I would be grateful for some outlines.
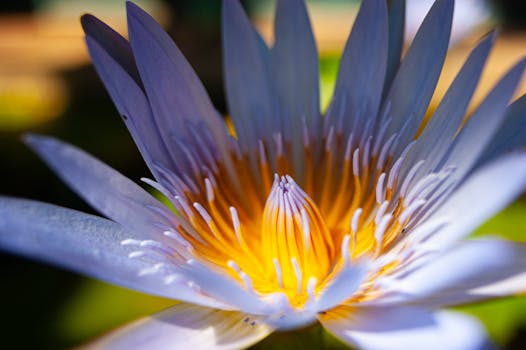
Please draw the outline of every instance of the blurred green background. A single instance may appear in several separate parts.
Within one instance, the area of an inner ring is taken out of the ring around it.
[[[52,0],[0,1],[0,194],[37,199],[88,212],[94,212],[51,173],[20,141],[20,136],[27,131],[56,136],[87,150],[134,180],[147,176],[148,172],[90,63],[85,48],[78,18],[83,12],[92,12],[124,34],[126,29],[124,1]],[[2,277],[0,292],[0,333],[3,349],[62,349],[83,343],[121,324],[172,305],[173,301],[151,297],[112,286],[62,270],[3,253],[0,257],[0,273]],[[199,0],[145,1],[137,2],[150,12],[167,28],[200,76],[218,109],[226,114],[222,82],[219,22],[220,0]],[[504,29],[497,43],[476,96],[475,103],[511,63],[526,53],[526,11],[524,1],[498,1],[488,2],[465,0],[468,6],[463,15],[472,15],[472,21],[464,20],[455,29],[458,37],[446,63],[445,71],[430,109],[433,109],[478,36],[497,22]],[[308,1],[321,54],[320,61],[322,99],[326,106],[331,95],[338,66],[338,58],[356,12],[358,1],[335,0],[331,1]],[[526,349],[526,298],[518,296],[459,308],[481,318],[496,343],[503,349]],[[257,349],[295,349],[342,348],[338,341],[317,327],[311,327],[299,332],[276,334],[257,345]],[[477,234],[500,234],[511,239],[526,241],[526,199],[522,198],[480,228]],[[272,42],[271,29],[274,1],[244,1],[245,5],[267,41]]]

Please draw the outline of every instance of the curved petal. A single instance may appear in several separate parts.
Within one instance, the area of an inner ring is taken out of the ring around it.
[[[131,48],[127,40],[103,22],[94,16],[89,14],[86,14],[81,17],[81,24],[86,36],[97,42],[116,63],[125,70],[138,86],[142,89],[143,87],[135,62]],[[102,67],[99,62],[95,62],[96,68]]]
[[[391,0],[387,1],[388,7],[389,39],[386,77],[384,85],[384,93],[387,93],[398,69],[400,64],[404,41],[405,18],[406,6],[406,0]]]
[[[314,132],[320,120],[319,109],[319,68],[317,48],[312,32],[310,22],[305,4],[302,0],[280,0],[277,4],[275,23],[275,44],[271,51],[274,78],[281,108],[288,112],[282,118],[290,119],[296,124],[292,126],[302,130],[301,118],[305,118],[309,131]]]
[[[253,290],[248,288],[224,273],[220,271],[216,271],[212,268],[203,264],[196,260],[189,260],[187,264],[181,267],[181,273],[209,295],[216,299],[232,305],[237,309],[256,314],[267,314],[273,310],[272,306],[262,300]]]
[[[351,33],[345,47],[342,57],[335,89],[335,94],[327,116],[334,123],[339,116],[333,113],[339,113],[343,106],[345,113],[342,132],[343,136],[350,132],[360,134],[364,132],[365,124],[368,119],[376,117],[381,99],[387,63],[388,43],[388,30],[387,7],[385,0],[369,0],[362,3]]]
[[[489,347],[483,328],[474,319],[464,315],[450,312],[438,312],[434,313],[422,309],[407,307],[396,308],[384,307],[377,308],[339,308],[320,317],[322,325],[347,344],[366,350],[418,350],[424,348],[430,350],[480,350]]]
[[[369,261],[364,260],[354,265],[342,267],[342,271],[340,271],[322,292],[315,305],[317,311],[324,311],[340,304],[351,297],[358,289],[362,284],[367,276],[369,265]]]
[[[426,162],[420,170],[420,174],[427,174],[434,169],[446,153],[463,121],[469,103],[477,85],[485,63],[495,38],[495,33],[491,33],[484,39],[479,44],[471,53],[453,82],[428,123],[409,154],[408,158],[402,167],[401,174],[407,173],[415,163],[421,160],[426,160]],[[415,183],[418,178],[415,178]]]
[[[156,315],[141,319],[129,325],[115,331],[84,348],[89,349],[110,349],[114,350],[145,349],[157,350],[166,349],[186,349],[199,350],[216,349],[221,350],[246,348],[258,342],[273,331],[270,327],[260,322],[259,318],[237,312],[224,311],[184,304],[179,304]]]
[[[159,235],[162,231],[156,226],[157,222],[169,227],[178,220],[168,209],[139,186],[113,169],[82,151],[74,147],[50,137],[29,135],[24,139],[28,145],[43,158],[46,163],[68,184],[84,199],[103,214],[119,223],[138,237],[150,238]]]
[[[282,127],[286,141],[291,143],[294,162],[296,173],[303,174],[304,138],[304,123],[311,137],[318,137],[320,132],[319,126],[321,121],[319,106],[319,70],[318,55],[305,3],[301,0],[279,0],[277,4],[275,23],[275,44],[271,51],[271,55],[273,79],[282,115]]]
[[[443,202],[438,210],[430,216],[427,220],[414,230],[410,237],[416,241],[423,239],[437,249],[441,249],[469,234],[478,226],[502,209],[521,194],[526,187],[526,154],[515,154],[503,158],[486,165],[478,169]],[[428,228],[438,222],[447,222],[446,227],[430,237],[425,237]]]
[[[525,94],[511,104],[507,109],[505,118],[501,126],[486,149],[482,158],[479,162],[479,164],[486,162],[499,156],[507,152],[526,146],[526,96]]]
[[[501,125],[505,116],[506,106],[514,93],[526,67],[526,59],[522,59],[513,67],[508,72],[497,84],[478,107],[461,130],[458,136],[448,150],[448,152],[441,166],[446,167],[451,165],[455,167],[455,172],[457,177],[461,178],[469,171],[470,171]]]
[[[273,133],[280,131],[280,121],[278,117],[276,101],[270,79],[269,53],[267,47],[253,27],[243,10],[238,0],[223,0],[222,18],[223,58],[225,82],[229,111],[235,126],[237,136],[241,145],[257,152],[258,148],[258,138],[271,142]]]
[[[143,89],[141,80],[137,71],[129,43],[121,36],[101,21],[90,15],[84,15],[81,20],[83,28],[86,33],[86,43],[96,70],[104,84],[118,111],[122,117],[153,174],[157,174],[152,164],[159,163],[167,165],[172,164],[172,160],[153,117],[148,100]]]
[[[383,107],[386,117],[390,117],[391,121],[388,131],[388,136],[395,133],[399,133],[398,152],[401,152],[415,135],[428,106],[435,89],[444,61],[448,46],[451,28],[454,4],[454,0],[436,0],[423,22],[413,42],[401,64],[388,93]]]
[[[0,197],[0,249],[45,261],[117,285],[151,294],[209,306],[225,308],[225,305],[198,293],[185,283],[176,283],[166,284],[161,274],[139,275],[140,271],[152,267],[142,260],[129,258],[130,246],[121,245],[122,241],[133,236],[119,225],[109,220],[53,205],[28,200]]]
[[[225,124],[213,106],[202,84],[191,67],[170,37],[155,21],[152,17],[131,2],[127,2],[128,25],[131,47],[136,60],[139,72],[161,135],[169,149],[173,153],[176,167],[187,174],[191,173],[192,169],[181,144],[190,144],[192,148],[209,147],[213,152],[221,151],[224,156],[228,150],[228,136]],[[193,154],[199,164],[207,164],[209,160],[193,150]],[[194,138],[195,133],[199,134],[199,141]]]
[[[461,242],[458,246],[451,248],[444,254],[435,257],[419,268],[392,282],[390,291],[402,293],[404,301],[416,302],[430,307],[446,305],[451,305],[504,295],[507,288],[511,294],[526,290],[526,280],[523,275],[526,268],[526,244],[511,242],[495,239],[486,239]],[[501,285],[496,290],[498,282],[507,282],[507,285]]]

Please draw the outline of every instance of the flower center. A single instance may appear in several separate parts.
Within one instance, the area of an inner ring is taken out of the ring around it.
[[[272,188],[265,205],[261,232],[262,240],[261,239],[262,256],[271,258],[266,261],[266,270],[274,272],[271,276],[270,283],[267,288],[284,291],[288,295],[290,300],[299,301],[305,301],[313,291],[318,281],[323,281],[330,271],[332,267],[335,252],[333,238],[317,207],[305,192],[288,175],[280,178],[276,175]]]
[[[396,134],[386,139],[355,139],[352,134],[345,136],[330,127],[321,141],[311,140],[307,131],[301,145],[302,153],[293,152],[293,145],[276,133],[273,140],[259,141],[260,149],[257,153],[233,151],[227,162],[211,163],[201,171],[201,179],[197,182],[167,173],[167,178],[174,184],[172,189],[164,187],[183,219],[175,225],[174,230],[188,245],[192,255],[222,273],[226,272],[249,290],[263,297],[277,293],[286,295],[291,305],[299,308],[322,295],[349,263],[364,256],[375,259],[388,253],[425,212],[429,197],[439,198],[443,181],[450,173],[417,176],[421,162],[409,169],[403,169],[402,165],[408,149],[394,156]],[[391,261],[386,262],[389,271],[398,263]],[[362,289],[370,290],[372,275]],[[272,173],[292,175],[276,176],[272,182]],[[380,267],[375,271],[385,273],[386,269]]]

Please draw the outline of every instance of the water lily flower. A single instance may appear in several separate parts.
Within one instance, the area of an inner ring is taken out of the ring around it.
[[[516,198],[526,187],[526,154],[520,150],[526,143],[526,97],[508,105],[526,65],[524,58],[508,71],[466,121],[466,111],[495,37],[491,32],[473,50],[425,127],[423,121],[447,52],[454,0],[436,0],[401,61],[405,1],[364,0],[342,56],[333,99],[325,115],[319,112],[318,57],[304,3],[300,0],[278,0],[274,44],[270,49],[255,30],[237,0],[224,0],[222,25],[227,102],[236,133],[231,135],[193,70],[174,43],[150,16],[128,1],[129,42],[93,16],[82,17],[87,45],[96,68],[154,177],[143,181],[164,195],[175,208],[175,212],[132,181],[78,149],[50,137],[31,135],[25,140],[67,184],[108,219],[25,199],[0,198],[0,246],[5,250],[50,262],[117,285],[180,301],[167,310],[119,329],[94,344],[103,348],[120,349],[208,348],[227,349],[248,347],[276,330],[300,328],[316,321],[347,344],[364,349],[476,349],[488,344],[481,326],[473,318],[439,308],[526,291],[526,245],[493,238],[464,240],[477,226]]]

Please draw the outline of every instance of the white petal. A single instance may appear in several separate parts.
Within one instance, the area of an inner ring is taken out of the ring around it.
[[[53,170],[81,196],[96,209],[103,214],[119,223],[128,230],[138,236],[150,238],[160,234],[154,223],[162,223],[169,228],[177,218],[165,206],[132,181],[103,163],[77,148],[50,137],[31,135],[24,138],[30,147],[40,155]]]
[[[0,197],[0,249],[48,262],[117,285],[155,295],[216,307],[225,307],[223,304],[197,293],[185,283],[175,283],[168,285],[164,283],[163,276],[155,275],[139,276],[138,271],[152,266],[139,259],[132,259],[128,257],[131,251],[129,246],[124,246],[120,243],[131,236],[120,225],[105,219],[49,204],[28,200]]]
[[[508,156],[479,168],[476,172],[469,176],[467,180],[455,191],[427,221],[428,225],[435,221],[442,221],[446,219],[450,224],[432,236],[428,242],[437,248],[443,247],[469,234],[478,226],[518,197],[526,187],[526,154],[516,154]],[[420,229],[416,228],[412,235],[415,240],[419,239],[419,231],[424,231],[424,223]]]
[[[320,317],[321,324],[343,341],[358,348],[368,350],[418,350],[422,349],[431,350],[479,350],[488,345],[483,329],[474,319],[460,314],[448,312],[438,312],[434,313],[422,309],[406,307],[408,308],[351,308],[343,311],[338,309]]]
[[[322,292],[315,306],[317,311],[323,311],[332,308],[350,298],[359,288],[367,274],[369,265],[369,261],[363,261],[359,263],[351,266],[345,266],[342,271],[340,271]]]
[[[406,275],[400,280],[393,282],[391,290],[402,293],[404,300],[412,301],[416,299],[419,304],[424,304],[429,306],[448,305],[475,301],[481,299],[499,296],[526,290],[526,282],[524,275],[526,268],[526,244],[510,242],[496,239],[486,239],[461,242],[444,254],[432,259],[425,265]]]
[[[474,297],[477,299],[484,299],[496,297],[507,296],[515,294],[522,294],[526,293],[526,272],[517,275],[494,283],[488,284],[482,287],[476,288],[469,291],[470,296]]]
[[[129,325],[115,331],[86,347],[86,348],[119,350],[140,349],[158,350],[177,349],[201,350],[214,349],[222,350],[246,348],[258,342],[273,331],[270,327],[260,322],[259,318],[237,312],[224,311],[184,304],[179,304],[156,315],[141,319]]]
[[[238,309],[251,313],[258,314],[268,313],[270,309],[269,305],[265,303],[255,294],[253,290],[246,289],[239,283],[223,272],[214,270],[208,266],[206,266],[196,260],[190,260],[187,265],[181,267],[181,271],[188,279],[195,283],[203,291],[217,299],[234,306]]]

